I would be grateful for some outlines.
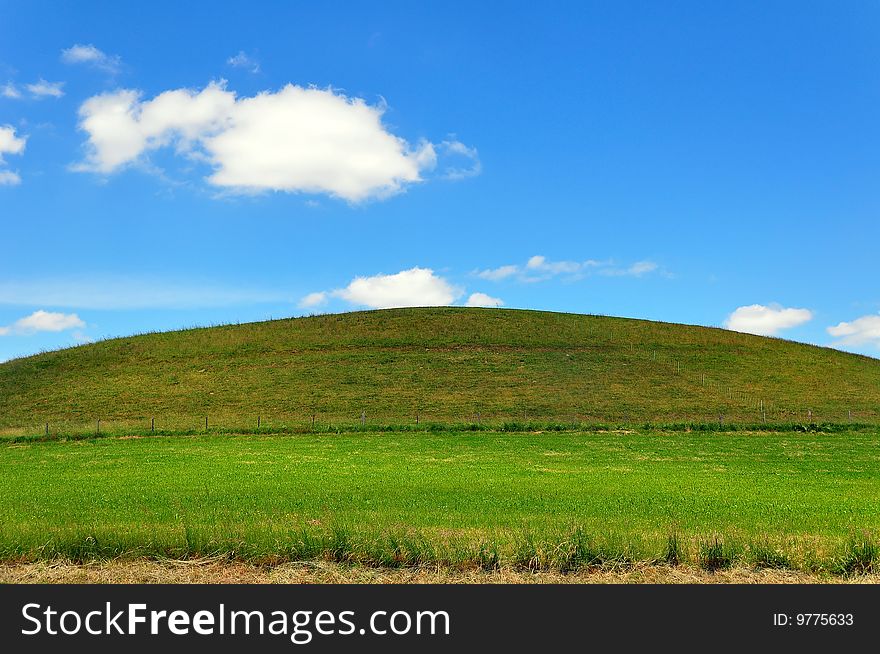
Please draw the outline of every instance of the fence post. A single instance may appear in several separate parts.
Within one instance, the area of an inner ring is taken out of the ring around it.
[[[206,416],[205,419],[205,430],[208,431],[208,416]]]
[[[96,431],[96,435],[100,435],[100,426],[101,420],[99,419],[97,420]]]
[[[261,416],[258,415],[258,430],[261,426]]]
[[[365,410],[362,410],[361,419],[361,424],[363,428],[365,425]]]
[[[45,434],[48,438],[49,434],[49,425],[48,421],[45,425]]]
[[[154,433],[155,429],[155,419],[153,418],[151,418],[151,433]]]

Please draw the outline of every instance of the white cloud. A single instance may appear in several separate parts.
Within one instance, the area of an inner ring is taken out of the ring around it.
[[[41,79],[34,83],[26,85],[26,89],[35,97],[39,99],[41,98],[48,97],[61,98],[64,94],[62,87],[65,82],[49,82],[43,79]]]
[[[260,65],[256,58],[240,50],[235,56],[231,57],[227,60],[227,64],[233,67],[245,69],[254,74],[260,73]]]
[[[466,307],[500,307],[504,305],[504,303],[500,298],[496,298],[480,292],[477,292],[470,295],[466,303]]]
[[[26,138],[16,136],[16,131],[14,127],[9,125],[2,125],[0,128],[0,162],[3,162],[3,154],[20,154],[24,151],[26,144]]]
[[[159,148],[174,142],[181,153],[191,151],[198,139],[220,131],[229,118],[235,99],[221,84],[212,83],[199,93],[183,89],[165,92],[148,102],[140,102],[138,91],[123,90],[91,97],[80,107],[81,129],[89,133],[90,154],[87,161],[77,169],[105,173],[110,173],[134,161],[145,151]]]
[[[457,140],[446,140],[437,145],[437,149],[444,162],[442,176],[447,179],[456,181],[481,175],[482,168],[477,149],[473,147],[469,147]]]
[[[537,255],[531,257],[526,264],[526,268],[531,271],[546,273],[550,275],[569,274],[575,274],[581,272],[586,269],[598,266],[600,263],[596,261],[590,260],[584,262],[562,261],[553,262],[547,260],[545,256]]]
[[[539,282],[560,276],[567,280],[572,281],[580,279],[591,274],[599,274],[607,276],[625,276],[640,277],[659,270],[658,264],[650,261],[640,261],[625,267],[616,266],[610,261],[589,260],[581,261],[553,261],[540,254],[531,257],[522,265],[506,265],[491,269],[477,270],[473,274],[480,278],[492,281],[499,281],[515,276],[519,282]]]
[[[873,345],[880,348],[880,315],[866,315],[849,322],[841,322],[835,326],[828,327],[827,332],[832,336],[838,339],[833,345],[838,346],[850,346]]]
[[[19,334],[30,334],[38,332],[59,332],[71,329],[84,328],[86,324],[75,314],[68,314],[39,310],[5,327],[0,327],[0,335]]]
[[[776,305],[766,306],[755,304],[740,307],[730,314],[723,324],[725,328],[735,331],[767,336],[772,336],[782,330],[789,329],[810,321],[814,317],[809,309],[795,308],[787,308]]]
[[[500,281],[516,274],[519,272],[519,267],[515,265],[505,265],[497,268],[478,271],[475,273],[478,277],[492,281]]]
[[[24,152],[26,145],[26,137],[22,137],[16,136],[15,128],[9,125],[0,125],[0,186],[10,186],[20,184],[21,180],[20,176],[15,172],[3,169],[6,164],[4,157],[5,154],[9,154],[18,155]]]
[[[300,301],[298,305],[301,308],[313,308],[325,304],[328,299],[328,294],[325,292],[312,292],[303,297]]]
[[[621,268],[612,266],[599,270],[600,274],[608,276],[622,276],[641,277],[657,270],[659,266],[655,263],[650,261],[639,261],[627,267]]]
[[[370,277],[357,277],[347,287],[333,291],[332,295],[339,297],[353,304],[377,309],[382,308],[432,306],[444,306],[450,304],[461,295],[462,291],[456,288],[445,279],[436,275],[432,269],[415,267],[411,269],[388,275],[381,274]]]
[[[278,91],[239,98],[222,83],[211,83],[201,91],[182,89],[164,92],[151,100],[142,100],[138,91],[122,90],[92,97],[80,106],[80,126],[88,135],[88,156],[76,169],[109,174],[138,161],[146,152],[173,145],[180,154],[205,161],[213,167],[208,183],[233,192],[251,193],[265,191],[324,193],[353,202],[385,197],[403,191],[407,186],[424,180],[421,174],[436,167],[437,155],[434,145],[426,141],[414,145],[388,132],[382,121],[385,105],[372,106],[359,98],[350,98],[331,89],[305,88],[289,84]]]
[[[21,184],[21,177],[17,173],[10,171],[0,170],[0,186],[13,186]]]
[[[67,49],[62,50],[61,59],[65,64],[85,64],[106,72],[112,74],[118,73],[121,66],[121,60],[119,56],[107,54],[91,44],[77,44]]]
[[[21,99],[22,95],[20,90],[11,82],[8,82],[0,88],[0,95],[6,98],[11,99]]]

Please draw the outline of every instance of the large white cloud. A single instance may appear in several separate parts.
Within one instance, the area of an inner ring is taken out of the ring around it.
[[[350,98],[332,89],[305,88],[290,84],[276,92],[263,92],[251,97],[238,97],[221,83],[212,83],[200,91],[181,89],[165,92],[148,101],[135,90],[121,90],[92,97],[80,107],[80,126],[88,135],[88,157],[77,169],[109,174],[140,160],[147,152],[171,145],[181,154],[206,161],[214,169],[207,179],[212,185],[236,192],[283,191],[329,194],[353,202],[394,194],[423,179],[422,173],[437,166],[437,150],[427,140],[414,145],[388,131],[382,121],[384,105],[370,105],[361,98]],[[443,150],[476,158],[476,151],[455,142],[443,141]]]
[[[828,333],[838,339],[834,344],[838,346],[850,346],[873,345],[880,348],[880,315],[866,315],[849,322],[841,322],[837,325],[826,328]]]
[[[766,306],[758,304],[742,306],[733,311],[724,322],[724,327],[730,330],[766,336],[772,336],[783,330],[795,327],[811,320],[814,316],[810,310],[801,308],[787,308],[776,305]]]
[[[382,308],[432,306],[444,306],[450,304],[461,295],[461,290],[455,287],[442,277],[437,276],[432,269],[415,267],[411,269],[388,275],[381,274],[369,277],[357,277],[347,287],[333,291],[333,295],[341,298],[353,304],[377,309]]]
[[[61,59],[64,63],[71,64],[85,64],[112,74],[118,73],[121,66],[121,60],[119,56],[107,54],[91,44],[76,44],[71,47],[61,51]]]
[[[7,185],[14,185],[19,184],[21,180],[19,175],[15,172],[4,169],[5,165],[4,155],[8,154],[17,155],[24,152],[26,145],[26,137],[17,137],[15,128],[9,125],[2,125],[0,128],[0,186]]]
[[[0,336],[12,334],[30,334],[38,332],[59,332],[71,329],[84,328],[86,324],[75,314],[68,314],[39,310],[18,320],[10,325],[0,328]]]

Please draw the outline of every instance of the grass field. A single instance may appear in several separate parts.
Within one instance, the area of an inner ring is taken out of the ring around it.
[[[266,435],[114,438],[60,442],[11,443],[0,446],[0,558],[9,562],[61,558],[74,561],[135,556],[186,558],[218,555],[251,562],[326,559],[384,566],[434,565],[567,571],[596,565],[617,566],[641,562],[681,562],[713,569],[742,565],[845,574],[876,571],[879,560],[874,538],[880,528],[880,442],[875,431],[848,433],[682,433],[653,431],[600,433],[363,433],[279,436]]]
[[[880,521],[880,360],[817,347],[709,328],[605,317],[526,311],[437,308],[373,311],[207,328],[115,339],[0,363],[0,560],[17,571],[57,561],[134,565],[149,560],[225,561],[248,569],[306,561],[369,569],[446,570],[453,574],[568,574],[599,569],[608,574],[660,566],[701,571],[771,570],[839,578],[878,573]]]
[[[418,422],[499,424],[517,422],[641,425],[648,423],[880,423],[880,360],[796,343],[709,328],[617,318],[517,310],[434,308],[361,312],[142,335],[105,341],[0,364],[0,435],[39,434],[49,425],[50,433],[94,432],[100,419],[104,430],[144,430],[154,421],[158,430],[203,430],[206,416],[210,427],[239,430],[260,425],[278,430],[343,424],[408,425]]]

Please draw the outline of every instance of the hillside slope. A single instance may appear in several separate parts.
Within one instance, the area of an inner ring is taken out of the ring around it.
[[[518,310],[427,308],[359,312],[160,333],[115,339],[11,361],[0,365],[0,429],[7,433],[40,425],[89,425],[99,418],[109,424],[145,425],[153,416],[161,428],[197,428],[208,415],[213,426],[254,426],[259,415],[264,425],[335,421],[358,423],[363,413],[367,422],[462,421],[509,421],[538,420],[630,423],[684,421],[762,421],[761,401],[768,421],[807,421],[810,410],[814,421],[880,420],[880,361],[833,350],[709,328],[617,318]]]

